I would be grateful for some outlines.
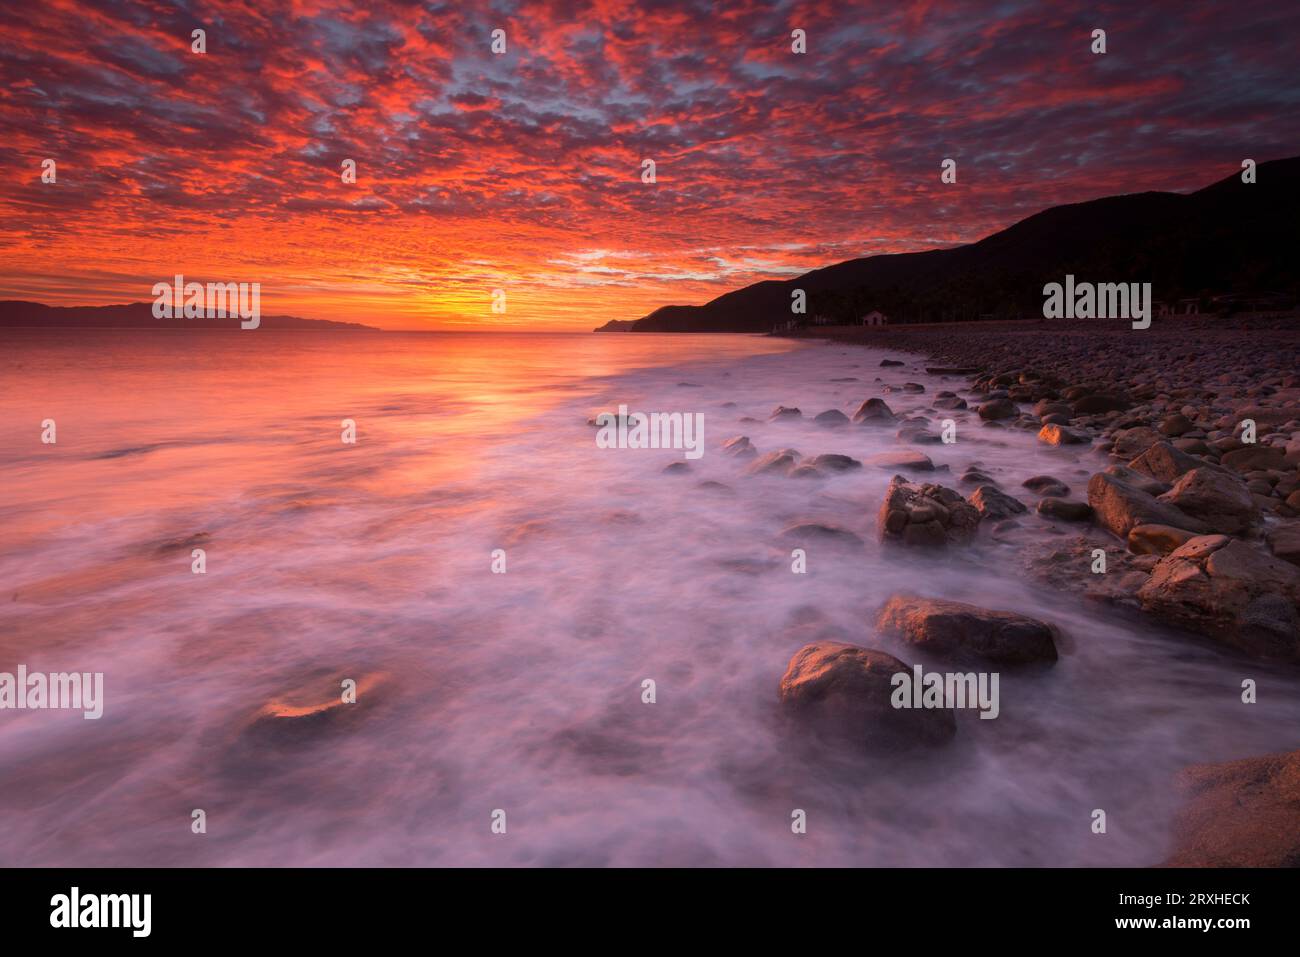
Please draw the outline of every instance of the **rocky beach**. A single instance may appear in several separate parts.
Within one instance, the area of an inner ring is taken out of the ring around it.
[[[805,337],[914,353],[912,360],[882,359],[882,368],[911,368],[963,383],[936,394],[927,409],[898,414],[888,400],[924,389],[920,384],[885,385],[853,414],[852,422],[894,432],[901,450],[940,443],[940,419],[951,427],[1030,432],[1042,445],[1075,449],[1089,475],[1043,474],[1009,487],[974,464],[945,484],[900,474],[891,481],[876,523],[881,541],[917,551],[968,548],[982,537],[1019,544],[1024,573],[1063,595],[1122,609],[1137,622],[1187,633],[1265,668],[1293,671],[1300,656],[1300,322],[1295,316],[1177,317],[1138,332],[1119,322],[1076,326],[1036,321],[802,331]],[[1179,775],[1190,803],[1177,815],[1170,863],[1180,866],[1295,866],[1300,864],[1300,779],[1295,772],[1300,750],[1187,768]],[[896,595],[883,607],[878,625],[947,660],[1013,663],[1056,660],[1051,624],[998,609]],[[816,698],[819,707],[852,724],[870,726],[866,703],[889,695],[880,677],[903,663],[878,664],[875,651],[824,641],[801,649],[782,683],[783,701]],[[934,728],[917,725],[913,739],[933,741]],[[930,472],[921,455],[911,468]]]

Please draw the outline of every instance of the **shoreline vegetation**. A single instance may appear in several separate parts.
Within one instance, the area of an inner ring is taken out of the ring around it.
[[[1085,503],[1065,499],[1065,482],[1046,475],[1025,483],[1038,498],[1034,514],[993,479],[972,469],[955,482],[974,492],[894,477],[876,523],[882,540],[910,549],[949,549],[967,544],[979,522],[1044,522],[1056,538],[1025,550],[1024,573],[1048,587],[1127,612],[1156,628],[1171,628],[1209,640],[1233,655],[1292,670],[1300,658],[1300,316],[1170,318],[1134,332],[1127,322],[999,322],[801,329],[790,337],[916,354],[928,374],[964,378],[966,390],[936,394],[933,408],[974,412],[984,428],[1032,431],[1046,445],[1071,445],[1094,456]],[[1174,821],[1171,866],[1300,866],[1300,835],[1294,811],[1300,798],[1300,750],[1185,768],[1178,780],[1189,801]],[[912,633],[911,642],[973,653],[1000,644],[1003,611],[968,606],[935,609],[933,600],[891,598],[896,626]],[[812,664],[863,699],[880,698],[873,649],[822,641],[801,649],[782,684],[797,685]],[[938,440],[921,424],[894,415],[884,398],[866,398],[853,422],[895,428],[900,446]],[[1087,574],[1099,546],[1107,554],[1109,574]],[[1240,692],[1246,706],[1254,702],[1254,680]]]

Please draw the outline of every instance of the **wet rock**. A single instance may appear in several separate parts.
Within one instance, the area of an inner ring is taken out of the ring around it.
[[[1000,420],[1012,417],[1017,414],[1017,406],[1008,398],[996,398],[985,402],[979,406],[978,411],[980,418],[987,421],[992,420]]]
[[[768,420],[771,421],[782,419],[788,419],[801,418],[802,414],[801,409],[795,407],[776,406]]]
[[[818,469],[833,471],[847,471],[861,468],[861,462],[849,456],[835,453],[827,453],[816,456],[811,460],[811,464]]]
[[[746,469],[749,474],[753,475],[762,474],[776,474],[789,475],[796,467],[800,457],[798,452],[792,449],[781,449],[764,454]]]
[[[739,435],[726,440],[722,445],[723,453],[734,457],[747,458],[757,455],[757,450],[747,436]]]
[[[901,388],[903,392],[910,393],[924,393],[926,390],[924,386],[918,383],[908,382],[903,384]]]
[[[863,462],[870,466],[891,471],[901,469],[916,471],[934,471],[934,465],[931,459],[923,453],[913,450],[898,450],[880,453],[867,457]]]
[[[990,485],[982,485],[968,499],[979,512],[983,520],[999,520],[1028,512],[1026,506],[1011,496]]]
[[[782,707],[792,717],[826,736],[874,752],[893,752],[944,744],[956,734],[956,721],[951,709],[899,709],[892,706],[894,674],[911,673],[911,667],[886,652],[833,641],[820,641],[806,645],[793,656],[780,683],[779,693]]]
[[[1250,445],[1222,454],[1220,461],[1222,465],[1240,473],[1265,469],[1280,469],[1284,466],[1285,450],[1275,446]]]
[[[895,595],[888,600],[877,617],[876,626],[881,632],[899,636],[906,642],[934,655],[960,663],[979,661],[1007,665],[1057,661],[1057,654],[1051,626],[1041,621],[1012,612],[988,609],[960,602],[906,595]]]
[[[1059,497],[1048,496],[1043,498],[1037,503],[1036,512],[1043,516],[1073,522],[1087,521],[1093,517],[1093,508],[1086,503],[1067,500]]]
[[[843,412],[834,409],[821,412],[813,418],[814,423],[822,427],[832,428],[839,427],[849,424],[850,420]]]
[[[1182,770],[1178,781],[1191,800],[1177,815],[1173,823],[1174,849],[1164,865],[1174,867],[1300,867],[1300,829],[1297,825],[1297,810],[1300,806],[1300,750],[1224,763],[1195,765]]]
[[[333,676],[293,690],[259,708],[239,731],[239,739],[241,744],[283,747],[302,747],[354,725],[383,700],[382,690],[390,681],[389,675],[381,672],[356,676]],[[342,679],[352,677],[356,682],[354,702],[344,701]]]
[[[1038,433],[1038,439],[1048,444],[1056,446],[1082,444],[1087,444],[1091,442],[1091,438],[1085,433],[1067,428],[1059,424],[1048,423],[1042,426]]]
[[[1200,521],[1185,514],[1173,505],[1158,501],[1155,497],[1106,473],[1093,474],[1088,485],[1088,500],[1098,524],[1125,541],[1134,526],[1152,524],[1167,525],[1200,533],[1206,532],[1206,528]]]
[[[1069,494],[1070,488],[1061,480],[1051,475],[1038,475],[1025,480],[1021,485],[1040,495],[1047,495],[1057,497],[1062,497]]]
[[[1122,396],[1099,393],[1084,396],[1073,402],[1072,410],[1075,415],[1095,414],[1118,411],[1123,411],[1131,407],[1131,401]]]
[[[892,410],[884,400],[874,397],[864,401],[852,417],[852,422],[860,424],[885,425],[894,423],[896,417]]]
[[[1029,576],[1044,583],[1053,592],[1072,594],[1106,605],[1135,610],[1139,608],[1138,591],[1148,579],[1150,573],[1140,564],[1154,556],[1135,556],[1117,548],[1106,549],[1107,569],[1106,574],[1093,574],[1091,570],[1094,560],[1093,552],[1100,544],[1090,536],[1074,536],[1065,540],[1026,543],[1019,556],[1024,570]]]
[[[849,530],[830,524],[809,522],[790,525],[779,533],[779,537],[783,543],[789,546],[808,545],[831,545],[856,548],[864,544],[863,540],[856,534]]]
[[[1143,608],[1159,619],[1218,640],[1245,653],[1265,658],[1300,661],[1300,614],[1296,610],[1297,593],[1300,589],[1300,572],[1295,567],[1222,534],[1195,537],[1159,561],[1139,593]]]
[[[1195,533],[1171,526],[1151,524],[1135,526],[1129,533],[1127,541],[1130,551],[1136,554],[1166,555],[1175,550],[1196,536]]]
[[[812,478],[824,478],[824,473],[815,466],[807,462],[799,464],[788,473],[791,478],[807,479]]]
[[[1140,455],[1157,442],[1162,441],[1164,437],[1154,429],[1142,426],[1120,430],[1115,433],[1111,453],[1128,461]]]
[[[903,361],[888,359],[883,359],[880,363],[880,367],[897,367],[905,365]]]
[[[677,474],[688,473],[691,469],[690,463],[683,461],[679,461],[670,463],[662,469],[662,472],[668,474]]]
[[[957,492],[939,485],[912,483],[896,474],[891,481],[877,519],[878,530],[883,541],[912,545],[935,547],[967,543],[975,536],[980,520],[980,513]]]
[[[1183,475],[1168,492],[1160,496],[1158,500],[1175,506],[1183,512],[1203,522],[1207,531],[1228,534],[1239,534],[1247,531],[1259,521],[1259,512],[1249,490],[1240,480],[1222,471],[1206,468],[1196,468]]]
[[[1107,474],[1113,476],[1123,482],[1139,489],[1154,497],[1168,491],[1172,485],[1122,465],[1112,465],[1103,470]]]
[[[1151,477],[1163,483],[1171,484],[1188,472],[1205,465],[1204,461],[1177,449],[1169,443],[1161,441],[1153,444],[1140,455],[1131,461],[1128,466],[1132,470]]]
[[[1070,419],[1073,415],[1072,405],[1068,402],[1052,399],[1043,399],[1036,403],[1033,409],[1034,414],[1041,419],[1055,415],[1063,415]]]
[[[1277,558],[1288,562],[1294,565],[1300,565],[1300,523],[1293,522],[1274,527],[1267,533],[1267,543],[1273,555]]]
[[[997,485],[996,481],[989,476],[975,468],[970,468],[962,475],[959,480],[963,485]]]

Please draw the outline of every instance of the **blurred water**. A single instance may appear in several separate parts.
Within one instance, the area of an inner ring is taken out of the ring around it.
[[[0,333],[0,508],[0,670],[104,671],[106,706],[99,722],[63,711],[0,711],[0,864],[507,865],[529,864],[1000,865],[1155,864],[1165,855],[1179,767],[1294,748],[1300,741],[1296,671],[1234,659],[1208,646],[1049,591],[1024,576],[1016,542],[990,542],[944,557],[883,552],[874,539],[874,517],[891,472],[868,468],[819,480],[750,475],[718,446],[744,433],[760,448],[866,455],[899,447],[892,429],[817,429],[807,418],[829,407],[851,411],[887,383],[922,382],[928,393],[885,395],[896,411],[921,412],[938,389],[962,387],[927,376],[916,362],[880,370],[881,351],[725,336],[389,334],[385,335],[88,333],[75,340],[13,331]],[[915,656],[873,633],[874,609],[894,590],[917,591],[1045,617],[1065,630],[1068,652],[1051,671],[1001,675],[1001,717],[987,722],[965,713],[951,747],[901,760],[810,753],[777,709],[777,684],[792,654],[824,624],[911,661]],[[1082,494],[1094,453],[1044,448],[1031,433],[981,428],[972,413],[940,413],[958,421],[958,443],[920,447],[952,472],[930,476],[951,485],[972,460],[1026,501],[1021,478],[1051,472]],[[589,416],[624,402],[635,411],[704,412],[706,454],[681,475],[662,471],[683,452],[597,449]],[[777,532],[802,520],[835,522],[868,540],[857,556],[811,548],[808,575],[793,575]],[[360,700],[304,722],[258,720],[259,711],[330,704],[345,677],[360,682]],[[765,422],[776,404],[801,406],[803,421]],[[1240,704],[1242,678],[1259,681],[1259,705]],[[58,445],[41,446],[39,423],[56,419]],[[1109,834],[1090,834],[1092,809],[1107,810]],[[791,834],[791,809],[808,811],[808,834]],[[190,574],[194,546],[207,550],[207,574]],[[190,833],[193,808],[207,811],[208,834]],[[340,442],[341,420],[356,420],[357,445]],[[641,704],[642,679],[657,681],[657,704]],[[508,834],[489,832],[496,808],[507,811]],[[490,573],[495,548],[506,550],[508,573]]]

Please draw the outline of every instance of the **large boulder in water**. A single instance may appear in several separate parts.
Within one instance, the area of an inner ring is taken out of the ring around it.
[[[959,602],[904,594],[891,596],[878,614],[876,626],[883,633],[897,635],[906,642],[934,655],[957,662],[989,662],[1008,665],[1057,661],[1057,654],[1052,627],[1044,622],[1012,612],[988,609]]]
[[[884,400],[877,398],[871,398],[864,401],[852,417],[852,421],[859,424],[882,425],[892,424],[896,418],[895,414]]]
[[[1180,773],[1179,782],[1192,799],[1174,820],[1174,848],[1165,865],[1175,867],[1300,867],[1300,750],[1224,763],[1191,766]]]
[[[779,695],[784,710],[819,733],[870,751],[891,752],[943,744],[955,736],[956,724],[953,712],[949,708],[926,709],[895,708],[892,703],[895,674],[913,672],[907,664],[887,653],[840,642],[822,640],[804,646],[792,658],[780,682]]]
[[[1137,595],[1144,609],[1159,619],[1218,640],[1249,655],[1300,662],[1300,569],[1222,534],[1195,537],[1160,560]]]
[[[913,545],[940,547],[952,544],[965,544],[973,539],[980,521],[980,513],[957,492],[936,484],[911,482],[896,474],[891,480],[877,519],[878,530],[882,541]]]
[[[991,485],[982,485],[971,495],[969,500],[984,520],[999,520],[1026,513],[1028,508],[1016,499]]]

